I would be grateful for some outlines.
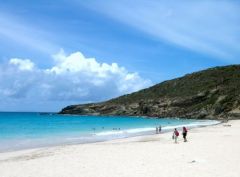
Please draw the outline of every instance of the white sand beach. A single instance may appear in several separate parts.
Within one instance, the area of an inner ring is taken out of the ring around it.
[[[91,144],[72,145],[44,148],[11,152],[0,153],[0,177],[154,177],[158,176],[175,177],[239,177],[240,175],[240,121],[235,120],[227,123],[214,126],[193,129],[189,131],[188,142],[184,143],[181,136],[178,144],[174,144],[171,138],[172,133],[168,133],[155,135],[138,137]]]

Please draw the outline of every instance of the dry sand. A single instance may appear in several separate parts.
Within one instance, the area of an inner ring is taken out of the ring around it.
[[[79,145],[72,145],[19,151],[4,153],[0,153],[0,177],[136,177],[196,177],[240,177],[240,121],[231,121],[226,124],[222,124],[215,126],[194,129],[190,130],[187,143],[183,142],[181,137],[178,144],[174,144],[170,133],[147,136],[138,137],[99,143]]]

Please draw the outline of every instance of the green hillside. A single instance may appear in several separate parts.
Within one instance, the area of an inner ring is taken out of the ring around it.
[[[65,114],[72,114],[117,115],[144,116],[171,117],[200,118],[239,118],[240,114],[240,65],[230,65],[232,66],[216,67],[186,75],[183,77],[163,82],[146,89],[144,89],[134,93],[125,95],[102,103],[82,105],[75,105],[64,108],[60,113]]]

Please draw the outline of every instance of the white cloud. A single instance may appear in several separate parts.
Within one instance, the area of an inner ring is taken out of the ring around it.
[[[81,52],[77,52],[72,54],[68,56],[65,56],[65,54],[61,52],[60,54],[54,56],[55,60],[58,62],[57,65],[46,71],[51,72],[53,72],[57,74],[61,74],[69,72],[73,73],[82,72],[94,73],[97,77],[103,77],[101,78],[108,77],[106,76],[110,73],[114,74],[115,73],[124,72],[125,69],[123,68],[119,68],[117,64],[115,63],[109,65],[105,63],[99,64],[94,58],[90,58],[86,59]]]
[[[239,62],[240,48],[239,44],[240,40],[239,36],[240,30],[240,4],[238,1],[230,0],[225,0],[219,1],[215,0],[209,1],[202,0],[195,1],[185,0],[181,1],[169,0],[151,0],[153,1],[145,0],[130,1],[126,0],[119,1],[109,0],[105,0],[104,2],[94,1],[89,1],[86,3],[77,1],[87,7],[108,16],[108,17],[133,27],[148,34],[156,39],[185,48],[210,55],[216,56],[227,61],[237,59]]]
[[[10,59],[8,63],[4,65],[0,65],[0,96],[2,100],[7,99],[18,100],[23,100],[22,102],[24,105],[24,100],[36,104],[34,101],[39,102],[47,102],[52,101],[65,102],[77,102],[77,103],[93,101],[101,101],[124,94],[136,91],[151,85],[151,81],[143,79],[136,73],[132,73],[128,71],[123,67],[119,67],[117,63],[110,64],[97,62],[95,58],[86,58],[81,52],[77,52],[67,55],[62,51],[56,55],[54,55],[55,65],[51,67],[43,69],[39,68],[29,59],[22,59],[16,58]]]
[[[29,60],[30,59],[24,59],[26,60],[16,58],[12,58],[11,60],[10,58],[9,64],[15,65],[17,66],[19,70],[26,70],[30,71],[34,69],[34,63]]]

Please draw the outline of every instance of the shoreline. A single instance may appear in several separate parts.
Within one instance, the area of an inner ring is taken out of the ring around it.
[[[54,113],[58,115],[75,116],[97,116],[102,117],[100,116],[111,117],[119,117],[124,116],[134,118],[138,118],[155,119],[162,119],[166,118],[173,119],[181,119],[198,120],[209,120],[224,121],[225,119],[221,117],[217,118],[217,117],[204,118],[202,119],[190,117],[160,117],[152,116],[136,115],[118,115],[100,114],[96,115],[92,114],[68,114],[57,112],[58,113]],[[236,118],[229,118],[231,119],[226,119],[229,120],[240,120]]]
[[[81,176],[88,177],[104,177],[108,176],[115,177],[127,177],[131,176],[136,177],[152,177],[164,175],[170,177],[190,177],[196,176],[209,177],[217,176],[222,177],[238,177],[240,173],[239,165],[240,163],[240,155],[239,153],[240,143],[238,139],[240,135],[240,120],[233,120],[226,123],[222,123],[217,125],[194,128],[189,131],[188,137],[188,142],[184,143],[181,136],[179,139],[179,143],[175,144],[171,138],[172,132],[121,139],[88,144],[70,145],[66,145],[11,152],[0,153],[0,176],[9,177],[24,177],[28,176],[41,177],[77,177]]]
[[[147,128],[136,128],[139,129],[153,129],[151,130],[140,131],[133,133],[127,133],[128,131],[132,131],[136,129],[120,130],[116,130],[116,132],[109,131],[96,133],[90,136],[90,135],[86,137],[85,136],[81,136],[73,138],[69,138],[73,140],[68,140],[68,137],[65,137],[65,139],[59,141],[59,137],[55,137],[55,142],[50,142],[49,143],[48,138],[42,139],[43,138],[37,139],[22,140],[25,141],[33,141],[33,143],[31,144],[20,147],[13,147],[10,149],[2,149],[0,150],[0,154],[3,153],[19,151],[30,150],[35,149],[48,148],[62,146],[76,145],[89,144],[105,142],[109,142],[111,141],[125,139],[144,136],[149,136],[158,135],[155,131],[155,127],[151,128]],[[175,128],[179,129],[183,126],[186,126],[189,130],[202,127],[213,126],[223,123],[221,121],[209,120],[202,120],[192,119],[197,121],[189,124],[163,126],[160,134],[163,134],[171,132]],[[203,124],[198,124],[199,122],[203,122]],[[86,139],[86,138],[90,138],[91,139]],[[210,123],[207,122],[209,121]]]

